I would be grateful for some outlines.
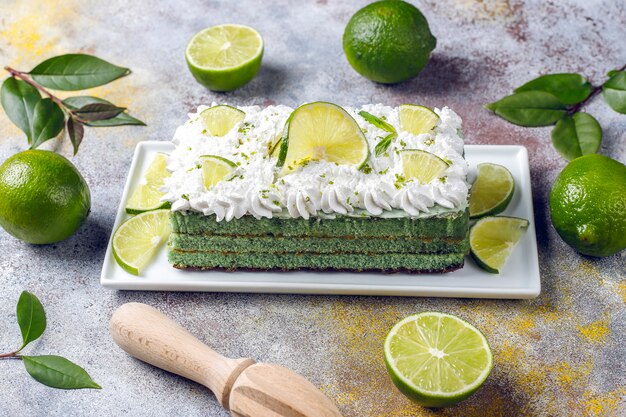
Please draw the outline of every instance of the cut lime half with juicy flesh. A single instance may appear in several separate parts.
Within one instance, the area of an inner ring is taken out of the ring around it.
[[[240,124],[245,119],[245,112],[233,107],[226,105],[219,105],[203,110],[200,114],[200,118],[208,134],[215,136],[222,137],[229,133],[232,129]]]
[[[116,231],[113,237],[112,244],[113,253],[114,257],[120,266],[131,274],[138,275],[153,257],[159,247],[168,239],[171,230],[169,216],[171,210],[157,210],[143,213],[142,213],[125,221]]]
[[[231,177],[236,168],[236,164],[225,158],[214,155],[204,155],[200,157],[204,186],[209,189],[221,181]]]
[[[424,312],[404,319],[395,325],[390,331],[385,341],[384,350],[385,363],[392,380],[399,390],[412,400],[426,407],[443,407],[455,404],[465,399],[475,392],[486,380],[493,366],[491,350],[484,335],[472,325],[457,317],[448,314],[433,312]]]
[[[402,166],[406,180],[415,179],[422,184],[426,184],[442,176],[448,167],[448,163],[434,154],[424,151],[416,149],[407,149],[400,151],[400,153],[402,160]]]
[[[470,239],[470,251],[472,256],[479,266],[491,273],[500,273],[514,248],[523,236],[529,225],[528,220],[519,218],[511,217],[498,216],[496,217],[485,217],[477,221],[470,230],[469,241]]]
[[[159,201],[164,194],[159,190],[164,184],[165,179],[171,175],[166,169],[167,161],[167,155],[162,153],[158,153],[151,163],[146,173],[139,184],[134,190],[127,202],[125,210],[130,214],[136,214],[144,212],[168,207],[170,203]]]
[[[307,161],[325,160],[339,164],[352,165],[359,168],[367,161],[369,154],[369,147],[366,139],[356,121],[341,107],[332,103],[320,102],[316,102],[303,105],[294,110],[287,122],[285,133],[282,140],[277,166],[283,167],[283,174],[291,172]]]
[[[408,104],[404,104],[399,107],[399,117],[401,130],[405,131],[414,135],[417,135],[431,131],[438,123],[440,119],[438,115],[432,110],[423,106]]]
[[[498,214],[504,211],[513,197],[515,185],[514,180],[510,172],[503,166],[490,163],[482,163],[477,166],[477,176],[470,190],[469,206],[471,218],[477,218],[485,216]]]

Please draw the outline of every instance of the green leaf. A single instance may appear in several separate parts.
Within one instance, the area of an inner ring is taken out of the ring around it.
[[[54,388],[67,389],[80,389],[84,388],[101,389],[100,385],[93,381],[84,369],[70,361],[62,357],[54,355],[47,355],[43,356],[21,356],[27,371],[34,379],[41,383]]]
[[[552,131],[552,141],[555,148],[562,156],[568,160],[572,160],[581,156],[596,153],[601,144],[602,138],[602,131],[601,127],[595,118],[587,113],[576,113],[572,116],[567,115],[558,122]]]
[[[619,113],[626,114],[626,71],[622,71],[618,72],[615,72],[608,81],[604,84],[603,91],[603,97],[612,109]]]
[[[72,117],[68,117],[66,125],[66,130],[68,134],[70,140],[73,146],[74,154],[75,156],[84,136],[84,127],[82,123]]]
[[[20,351],[31,342],[36,340],[44,333],[46,326],[46,319],[45,312],[41,303],[35,295],[27,291],[23,291],[21,294],[16,307],[16,316],[22,335],[23,343],[18,351]]]
[[[544,75],[530,81],[513,91],[517,92],[540,91],[552,94],[564,104],[571,105],[579,103],[586,99],[591,92],[592,86],[584,77],[579,74],[571,73],[564,73],[560,74],[552,74]]]
[[[393,140],[397,137],[397,133],[393,132],[395,133],[391,133],[382,139],[375,147],[375,153],[377,157],[378,157],[384,154],[387,150],[391,144]]]
[[[81,120],[86,121],[92,121],[105,120],[110,119],[116,116],[125,110],[125,108],[119,107],[112,104],[98,103],[93,103],[89,104],[86,104],[74,112]]]
[[[498,101],[484,106],[488,109],[493,111],[499,116],[510,122],[520,126],[533,127],[546,126],[554,124],[564,116],[566,112],[566,106],[552,94],[539,91],[531,91],[527,92],[522,92],[507,96]]]
[[[131,116],[125,111],[110,119],[91,121],[85,124],[92,127],[103,127],[127,125],[141,125],[145,126],[145,123]],[[72,110],[76,110],[89,104],[94,103],[113,104],[108,101],[100,98],[89,96],[77,96],[73,97],[69,97],[63,101],[66,106]]]
[[[358,114],[364,118],[367,122],[379,128],[391,133],[396,133],[396,129],[392,125],[373,115],[365,111],[360,111]]]
[[[36,148],[46,141],[57,136],[63,129],[65,122],[65,117],[63,112],[55,102],[48,98],[39,101],[35,107],[33,116],[32,129],[33,138],[32,139],[31,150]]]
[[[35,106],[41,99],[41,95],[37,89],[24,81],[11,77],[3,82],[0,92],[0,101],[9,119],[26,134],[29,145],[32,139],[32,120]]]
[[[45,87],[58,90],[70,91],[81,90],[95,87],[106,84],[123,76],[130,74],[130,69],[114,65],[92,55],[80,54],[67,54],[48,59],[35,67],[30,73],[33,79],[40,84]]]

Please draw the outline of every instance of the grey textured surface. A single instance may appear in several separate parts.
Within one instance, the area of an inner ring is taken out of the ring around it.
[[[72,238],[59,244],[37,247],[21,243],[0,230],[0,352],[8,351],[20,343],[13,308],[23,288],[36,293],[47,310],[49,326],[43,338],[27,348],[31,354],[58,353],[82,364],[104,390],[58,391],[33,382],[17,360],[0,361],[0,416],[169,416],[227,416],[207,389],[131,359],[113,344],[106,330],[111,311],[126,301],[142,301],[161,309],[225,355],[242,356],[283,364],[306,376],[337,402],[346,416],[399,417],[442,415],[617,416],[626,414],[626,255],[597,260],[578,256],[559,239],[549,222],[546,200],[550,185],[565,163],[551,147],[548,129],[520,129],[494,117],[481,107],[535,76],[549,72],[580,71],[601,83],[607,70],[626,64],[626,3],[618,1],[415,1],[427,17],[439,44],[430,63],[418,78],[398,86],[379,86],[360,77],[348,65],[341,48],[342,31],[350,16],[367,1],[163,1],[79,0],[19,1],[0,0],[0,63],[27,70],[45,58],[59,53],[85,51],[133,69],[133,75],[93,92],[126,107],[149,124],[146,128],[89,129],[79,154],[72,159],[84,175],[92,190],[93,210],[85,226]],[[312,100],[327,100],[345,104],[414,102],[432,106],[449,105],[462,116],[468,143],[523,144],[530,150],[543,291],[537,300],[509,301],[402,298],[115,292],[102,289],[98,281],[102,261],[135,144],[146,139],[167,140],[196,105],[218,100],[238,104],[299,103]],[[382,359],[382,340],[392,324],[404,315],[426,310],[448,311],[472,321],[486,333],[495,354],[495,371],[475,397],[456,407],[436,412],[415,406],[397,392],[386,375]],[[188,38],[203,27],[228,21],[257,27],[267,43],[263,66],[254,82],[231,94],[212,94],[196,84],[188,72],[182,54]],[[626,117],[615,114],[598,98],[588,108],[605,129],[602,153],[626,163]],[[0,161],[25,148],[25,139],[1,112],[0,117]],[[45,146],[70,156],[68,144],[50,143]]]

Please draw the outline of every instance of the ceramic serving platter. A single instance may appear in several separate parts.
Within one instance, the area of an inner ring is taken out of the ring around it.
[[[375,295],[447,297],[496,298],[520,299],[537,297],[540,292],[540,278],[527,148],[520,146],[479,145],[466,145],[465,156],[470,166],[470,180],[474,178],[476,165],[482,162],[489,162],[504,165],[511,171],[516,183],[515,194],[504,215],[526,218],[531,224],[499,276],[482,271],[468,256],[464,268],[454,272],[443,274],[398,274],[327,272],[226,272],[218,271],[196,272],[176,270],[167,261],[166,247],[162,247],[152,263],[138,276],[131,275],[118,266],[113,256],[110,241],[107,249],[101,274],[101,283],[105,288],[125,290],[192,291],[281,293]],[[174,145],[168,142],[146,141],[137,145],[113,229],[114,230],[130,216],[125,213],[124,206],[130,193],[138,183],[157,152],[170,153]]]

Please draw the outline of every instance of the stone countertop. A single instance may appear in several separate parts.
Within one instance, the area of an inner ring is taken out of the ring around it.
[[[354,72],[342,54],[341,35],[350,16],[368,1],[172,1],[72,0],[22,1],[0,0],[0,63],[26,70],[52,55],[82,51],[131,68],[134,74],[91,92],[125,107],[148,123],[148,127],[89,128],[79,154],[72,159],[91,187],[93,207],[86,224],[69,240],[49,246],[28,246],[0,230],[0,351],[10,351],[21,340],[13,311],[21,290],[34,291],[46,309],[49,325],[43,337],[26,349],[30,354],[58,353],[80,364],[103,386],[102,390],[60,391],[33,382],[18,361],[0,361],[0,416],[26,416],[227,416],[207,389],[134,360],[118,349],[107,333],[107,322],[113,310],[124,302],[137,301],[156,306],[225,355],[283,364],[310,379],[338,404],[345,416],[390,417],[427,416],[614,416],[626,414],[626,254],[596,260],[578,255],[561,241],[549,222],[547,199],[550,186],[566,163],[553,149],[548,128],[522,128],[506,123],[481,106],[505,95],[529,79],[548,72],[582,72],[599,84],[607,71],[626,63],[626,4],[612,1],[417,1],[439,42],[430,63],[418,78],[397,86],[374,85]],[[103,289],[98,282],[101,266],[135,145],[142,140],[170,140],[175,129],[198,104],[216,101],[243,105],[283,103],[292,106],[317,99],[346,104],[415,102],[431,106],[448,105],[462,116],[468,144],[523,144],[529,149],[543,291],[537,299],[522,301],[416,298],[149,292],[117,292]],[[482,389],[471,399],[455,407],[436,412],[413,405],[394,388],[383,367],[382,344],[387,331],[400,317],[426,310],[448,311],[474,323],[485,332],[494,352],[495,368]],[[229,94],[213,94],[194,82],[182,55],[188,39],[203,27],[228,22],[248,24],[259,30],[267,43],[261,71],[249,85]],[[626,117],[617,115],[598,98],[588,108],[605,129],[601,153],[626,163]],[[20,131],[0,111],[0,161],[27,147]],[[71,157],[69,144],[51,141],[44,146]]]

